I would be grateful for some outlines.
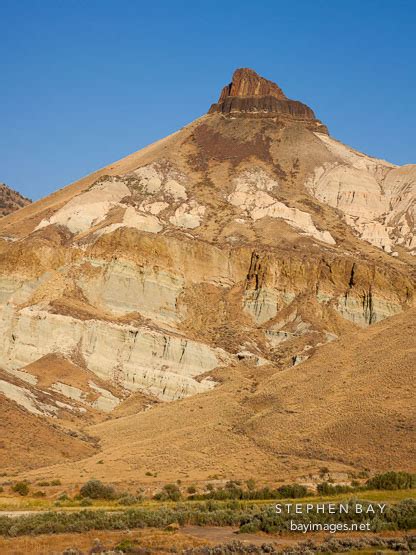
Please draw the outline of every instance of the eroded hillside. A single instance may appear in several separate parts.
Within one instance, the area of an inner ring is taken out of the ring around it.
[[[229,473],[246,458],[253,458],[246,472],[257,472],[262,455],[270,458],[269,471],[283,472],[294,464],[303,470],[331,460],[341,467],[368,465],[370,460],[351,457],[339,433],[319,452],[324,432],[306,433],[308,449],[283,442],[284,421],[298,430],[290,435],[302,443],[303,415],[282,408],[277,424],[269,406],[276,383],[307,395],[297,382],[317,360],[323,373],[335,371],[328,353],[338,352],[345,337],[373,337],[364,329],[398,315],[405,322],[414,318],[414,232],[416,175],[413,165],[401,168],[355,151],[332,138],[308,106],[288,99],[276,85],[245,69],[238,71],[207,114],[175,133],[0,221],[0,358],[2,395],[28,412],[58,423],[63,430],[80,430],[86,425],[120,416],[93,429],[107,450],[115,428],[133,426],[140,448],[122,447],[124,470],[142,465],[168,464],[192,474],[202,461],[174,423],[183,419],[196,443],[203,444],[201,423],[212,422],[208,438],[223,471]],[[190,457],[188,461],[165,459],[153,414],[168,422],[162,440]],[[343,399],[355,398],[358,384],[355,374],[341,380],[341,369],[333,386]],[[317,392],[309,413],[325,421],[331,397]],[[410,418],[399,402],[396,421]],[[334,423],[340,430],[347,425],[340,414]],[[374,380],[377,400],[384,387]],[[376,430],[382,429],[382,418],[375,421]],[[282,396],[277,406],[291,403]]]

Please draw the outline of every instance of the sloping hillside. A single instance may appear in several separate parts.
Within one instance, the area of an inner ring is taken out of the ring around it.
[[[192,482],[205,481],[216,475],[220,478],[256,478],[262,480],[284,480],[302,477],[306,480],[320,468],[326,466],[332,471],[357,473],[363,470],[381,471],[395,468],[413,471],[416,452],[416,410],[413,387],[416,370],[416,314],[414,309],[361,331],[347,334],[340,340],[324,347],[303,364],[280,371],[270,366],[238,365],[217,373],[223,382],[212,391],[169,404],[160,404],[149,411],[104,422],[89,428],[88,433],[99,438],[102,448],[99,454],[82,462],[39,471],[37,475],[48,476],[57,472],[66,480],[73,481],[81,470],[87,475],[93,475],[108,481],[161,482],[179,479]],[[146,472],[157,472],[157,479],[147,477]],[[97,467],[97,460],[105,463]]]
[[[101,438],[103,452],[81,464],[95,475],[97,460],[104,459],[98,470],[103,475],[145,479],[147,470],[165,477],[206,477],[212,473],[271,476],[304,475],[330,464],[338,469],[411,467],[414,434],[408,385],[411,366],[415,296],[415,166],[400,167],[358,152],[331,137],[328,130],[307,105],[287,98],[278,86],[245,68],[237,70],[208,113],[170,136],[0,220],[0,360],[2,396],[37,418],[71,432],[87,429]],[[389,322],[402,322],[401,337]],[[386,391],[394,382],[395,394]],[[387,443],[389,456],[381,455]]]

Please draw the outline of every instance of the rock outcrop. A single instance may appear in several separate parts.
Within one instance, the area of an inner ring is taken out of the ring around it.
[[[260,76],[254,71],[248,68],[240,68],[234,72],[231,83],[223,88],[220,95],[219,102],[223,101],[228,97],[256,97],[271,96],[276,98],[279,100],[287,100],[287,99],[282,90],[275,83]]]
[[[211,106],[209,113],[220,113],[234,116],[239,115],[267,117],[288,117],[306,121],[314,129],[321,132],[327,132],[326,128],[315,116],[314,111],[301,102],[288,99],[278,85],[260,76],[253,69],[241,68],[234,72],[231,83],[222,89],[218,102]]]

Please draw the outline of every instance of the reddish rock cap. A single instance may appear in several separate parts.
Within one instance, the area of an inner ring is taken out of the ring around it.
[[[260,118],[258,117],[281,117],[304,122],[311,130],[327,133],[327,128],[315,116],[313,110],[301,102],[294,100],[288,99],[277,84],[258,75],[254,70],[247,68],[240,68],[234,72],[231,83],[225,86],[222,90],[218,102],[212,105],[208,113],[221,113],[225,115]]]
[[[252,96],[256,97],[267,96],[272,96],[278,99],[283,100],[287,98],[277,84],[258,75],[254,70],[247,68],[238,68],[233,74],[231,83],[223,88],[219,99],[219,103],[229,96],[234,97],[241,97]]]

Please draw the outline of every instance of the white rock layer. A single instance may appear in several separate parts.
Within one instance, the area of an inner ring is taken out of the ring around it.
[[[360,238],[391,254],[397,244],[409,250],[412,254],[416,253],[416,236],[415,232],[416,212],[416,166],[404,166],[399,168],[387,162],[369,157],[355,151],[324,134],[314,133],[330,151],[338,157],[340,161],[316,168],[313,175],[305,184],[306,188],[319,200],[343,212],[346,222],[357,231]]]
[[[233,180],[234,186],[234,191],[228,197],[228,201],[233,205],[239,208],[254,220],[258,220],[267,217],[282,219],[291,226],[305,234],[325,243],[331,244],[335,244],[334,239],[328,231],[319,231],[314,224],[310,214],[295,208],[290,207],[272,197],[269,193],[278,187],[278,183],[274,181],[260,168],[253,168],[244,172],[239,176]]]
[[[211,379],[196,380],[198,376],[213,369],[227,358],[224,352],[218,349],[213,349],[202,343],[158,332],[148,329],[93,320],[81,321],[67,316],[52,314],[34,307],[27,307],[16,313],[11,307],[2,307],[0,311],[0,364],[7,368],[20,368],[50,353],[60,353],[68,356],[77,351],[84,359],[88,368],[102,379],[116,382],[129,391],[140,390],[153,394],[162,399],[169,400],[180,398],[212,388],[215,384]]]

